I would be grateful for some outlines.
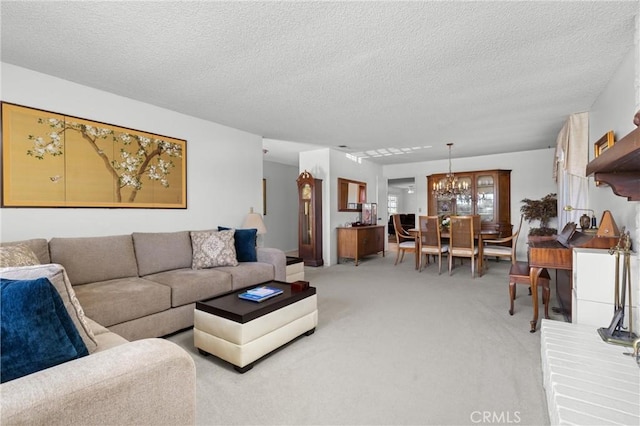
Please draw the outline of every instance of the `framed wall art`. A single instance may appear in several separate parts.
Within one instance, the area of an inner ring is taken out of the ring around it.
[[[263,178],[262,181],[262,185],[263,205],[263,215],[266,215],[267,213],[267,182],[265,178]]]
[[[596,158],[604,152],[615,144],[615,139],[613,130],[609,130],[604,136],[602,136],[599,140],[594,143],[594,158]]]
[[[613,130],[610,130],[597,141],[594,144],[594,158],[596,158],[604,152],[615,144],[615,138]],[[595,180],[595,184],[598,188],[598,186],[609,186],[604,183],[597,180]]]
[[[186,141],[104,123],[3,102],[2,107],[2,141],[3,165],[2,207],[90,207],[113,208],[186,208]]]

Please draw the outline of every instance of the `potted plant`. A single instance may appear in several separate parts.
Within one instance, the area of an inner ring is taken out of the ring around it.
[[[557,194],[551,193],[538,200],[533,200],[526,198],[521,201],[524,205],[520,209],[524,219],[530,224],[534,221],[539,221],[539,227],[531,227],[528,234],[530,240],[544,240],[557,234],[557,228],[549,228],[549,221],[553,218],[557,217]]]

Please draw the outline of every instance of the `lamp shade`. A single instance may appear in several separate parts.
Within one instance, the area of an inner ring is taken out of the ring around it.
[[[263,220],[262,215],[253,211],[253,208],[251,208],[245,219],[243,223],[243,228],[248,229],[257,229],[257,234],[266,234],[267,230]]]

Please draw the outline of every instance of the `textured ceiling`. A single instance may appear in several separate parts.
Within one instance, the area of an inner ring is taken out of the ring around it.
[[[277,139],[331,147],[346,145],[345,151],[375,156],[375,150],[387,149],[373,161],[388,164],[447,158],[446,142],[454,142],[453,158],[536,149],[551,145],[568,114],[588,110],[634,43],[634,17],[639,11],[638,1],[614,2],[98,2],[1,2],[2,61],[254,133],[266,137],[267,159],[279,160],[278,151],[295,151],[297,144],[277,144]]]

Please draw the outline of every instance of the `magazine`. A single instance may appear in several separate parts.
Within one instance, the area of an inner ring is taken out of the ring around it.
[[[239,298],[256,302],[261,302],[283,293],[283,290],[277,288],[266,286],[262,286],[251,289],[239,294]]]

